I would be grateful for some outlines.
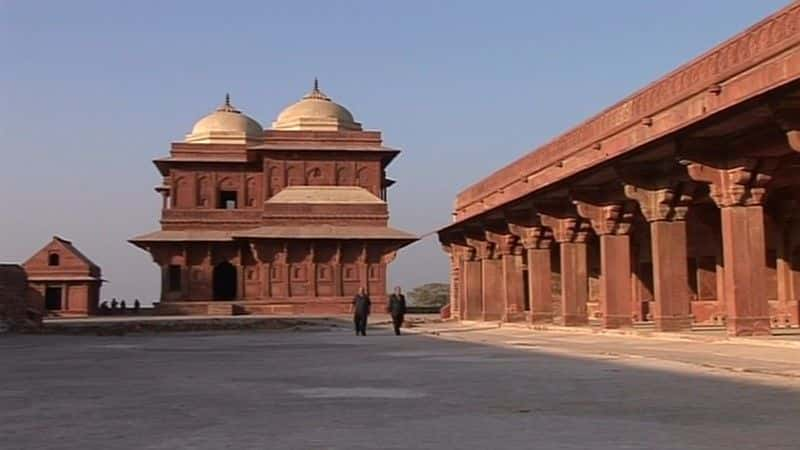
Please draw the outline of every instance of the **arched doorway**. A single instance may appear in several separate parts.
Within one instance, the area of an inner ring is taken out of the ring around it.
[[[213,273],[213,295],[215,300],[231,300],[236,297],[237,285],[237,271],[234,265],[227,262],[223,262],[214,267]]]

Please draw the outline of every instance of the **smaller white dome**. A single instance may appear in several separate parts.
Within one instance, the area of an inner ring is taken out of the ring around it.
[[[226,95],[225,103],[210,114],[197,121],[193,127],[191,133],[186,135],[185,142],[190,143],[245,143],[252,140],[260,140],[263,136],[263,128],[259,123],[231,105],[229,95]]]

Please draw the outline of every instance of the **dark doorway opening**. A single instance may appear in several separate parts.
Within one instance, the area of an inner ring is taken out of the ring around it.
[[[237,285],[237,272],[236,267],[226,261],[217,265],[213,271],[213,294],[215,300],[231,300],[236,297]]]
[[[47,310],[62,310],[62,287],[46,287],[45,294],[45,306]]]
[[[168,290],[172,292],[176,292],[181,290],[181,266],[177,265],[169,265],[168,270]]]

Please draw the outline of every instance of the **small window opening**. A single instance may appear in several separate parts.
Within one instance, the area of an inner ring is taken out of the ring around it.
[[[59,254],[54,253],[49,255],[48,261],[48,265],[51,266],[59,266],[60,264],[60,258]]]
[[[223,191],[225,190],[219,192],[219,201],[218,208],[223,209],[237,209],[237,191]]]

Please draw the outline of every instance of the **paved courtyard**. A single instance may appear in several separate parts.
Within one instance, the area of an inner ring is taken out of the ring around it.
[[[800,379],[791,375],[793,361],[782,361],[780,349],[722,345],[708,350],[710,364],[703,366],[702,344],[630,338],[505,330],[444,334],[438,338],[420,335],[393,336],[384,328],[359,339],[343,328],[314,328],[303,331],[271,331],[147,334],[120,336],[10,336],[0,338],[0,448],[17,449],[482,449],[718,449],[797,449],[800,445]],[[762,351],[763,364],[786,372],[782,376],[742,373],[715,367],[753,360]],[[797,349],[786,349],[787,358],[794,358]]]

